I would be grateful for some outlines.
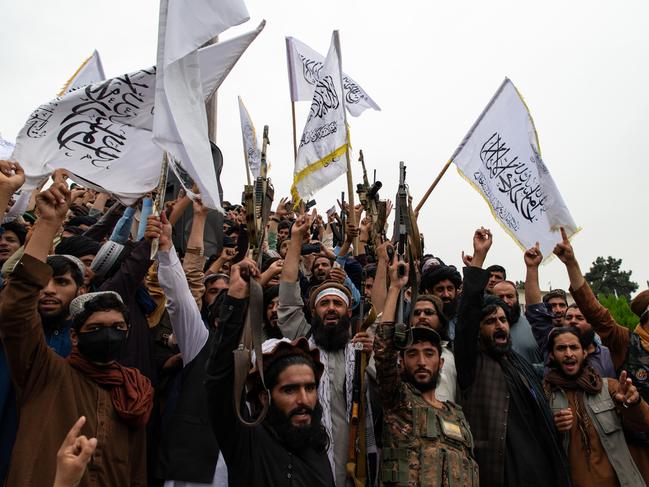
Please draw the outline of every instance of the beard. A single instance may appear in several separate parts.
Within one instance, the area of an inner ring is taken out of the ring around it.
[[[428,380],[424,382],[418,381],[415,376],[416,370],[413,374],[404,369],[401,376],[403,381],[412,385],[422,393],[435,389],[438,385],[440,377],[440,372],[439,368],[433,372]]]
[[[346,315],[340,316],[337,324],[333,325],[325,325],[323,319],[316,315],[312,319],[312,327],[314,340],[317,346],[329,352],[336,351],[344,349],[350,339],[350,333],[351,319]]]
[[[321,423],[322,413],[322,407],[318,402],[313,410],[305,406],[296,408],[288,413],[288,415],[282,412],[271,403],[265,421],[275,432],[289,450],[296,452],[308,448],[312,448],[316,451],[323,452],[327,450],[329,442],[326,430]],[[298,426],[292,424],[290,419],[293,415],[306,413],[311,416],[311,420],[309,424]]]
[[[505,332],[498,330],[490,337],[482,337],[481,339],[488,353],[498,356],[502,355],[510,351],[512,347],[512,343],[511,336],[507,334],[507,342],[503,344],[501,343],[495,343],[495,339],[497,335],[502,337]]]
[[[455,315],[457,310],[457,298],[453,298],[452,300],[443,302],[443,312],[447,320],[451,320]]]
[[[43,327],[47,330],[56,330],[60,329],[65,322],[69,313],[67,309],[63,309],[56,313],[52,314],[48,313],[48,314],[39,313],[41,316],[41,320]]]

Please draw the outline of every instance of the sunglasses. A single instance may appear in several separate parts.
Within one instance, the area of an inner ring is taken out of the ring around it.
[[[427,308],[423,309],[416,309],[412,312],[414,316],[419,316],[423,314],[427,316],[432,316],[437,314],[435,310],[430,308]]]

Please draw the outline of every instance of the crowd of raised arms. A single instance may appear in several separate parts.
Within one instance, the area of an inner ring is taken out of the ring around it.
[[[538,282],[542,257],[538,244],[521,254],[520,265],[525,267],[524,306],[506,268],[487,261],[493,241],[490,230],[480,227],[448,261],[462,259],[464,268],[447,265],[441,257],[411,250],[421,243],[417,235],[396,235],[390,242],[367,207],[345,205],[326,213],[281,199],[262,223],[262,243],[255,256],[250,250],[250,226],[260,223],[241,206],[223,202],[224,213],[215,229],[208,208],[180,192],[156,214],[150,193],[128,208],[107,194],[70,183],[59,169],[47,190],[35,191],[25,214],[11,215],[14,194],[24,185],[24,172],[17,162],[0,161],[0,205],[6,212],[0,235],[1,290],[0,295],[0,482],[11,487],[124,486],[398,486],[644,486],[649,478],[649,329],[649,291],[641,292],[630,305],[641,321],[634,332],[618,324],[598,300],[584,278],[572,246],[563,230],[553,252],[566,269],[571,289],[542,292]],[[207,233],[218,236],[206,246]]]

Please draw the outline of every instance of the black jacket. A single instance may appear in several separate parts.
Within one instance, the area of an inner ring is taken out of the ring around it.
[[[239,300],[226,296],[221,311],[220,325],[222,332],[221,342],[214,347],[208,363],[206,384],[209,409],[214,432],[228,468],[229,487],[268,486],[315,487],[335,485],[326,452],[317,452],[311,448],[296,452],[290,452],[273,431],[262,424],[255,427],[246,427],[239,422],[233,407],[233,387],[234,369],[233,350],[237,347],[245,315],[245,300]]]

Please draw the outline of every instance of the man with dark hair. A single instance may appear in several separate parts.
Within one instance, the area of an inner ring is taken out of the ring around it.
[[[555,289],[550,291],[543,296],[542,301],[550,308],[552,313],[553,313],[555,326],[562,326],[565,313],[568,307],[567,294],[563,289]]]
[[[573,248],[562,228],[562,240],[553,251],[565,266],[570,280],[570,291],[584,317],[609,349],[613,365],[618,372],[624,369],[645,401],[649,401],[649,314],[647,312],[647,294],[638,296],[639,300],[631,303],[633,310],[642,317],[640,322],[633,331],[617,323],[609,311],[597,299],[582,273]],[[627,435],[631,454],[645,481],[649,484],[649,432],[635,432]],[[644,306],[639,304],[643,301]]]
[[[206,310],[214,301],[221,291],[228,288],[229,284],[229,275],[221,273],[206,275],[204,279],[205,289],[202,299],[203,309]]]
[[[531,364],[540,364],[543,360],[530,324],[526,318],[521,312],[521,306],[519,302],[516,286],[512,281],[502,280],[494,284],[491,289],[491,293],[503,301],[510,309],[510,333],[513,349],[521,355]]]
[[[487,292],[492,292],[495,285],[500,282],[505,281],[507,277],[505,267],[495,264],[490,266],[485,269],[490,275],[490,277],[486,288]]]
[[[475,451],[480,470],[480,485],[484,487],[515,487],[523,485],[534,487],[558,486],[565,487],[571,485],[565,455],[559,442],[551,412],[545,399],[541,383],[529,362],[511,349],[509,307],[496,296],[483,294],[490,275],[481,268],[492,242],[491,231],[482,228],[475,231],[473,242],[474,252],[471,266],[464,268],[463,292],[460,304],[455,345],[455,358],[462,406],[471,427],[476,446]]]
[[[25,242],[27,232],[24,226],[16,222],[7,222],[0,225],[0,266],[15,253]]]
[[[456,268],[452,266],[440,265],[433,267],[422,276],[418,291],[422,294],[431,294],[437,296],[442,300],[444,307],[444,314],[449,322],[449,339],[453,340],[455,336],[455,329],[457,320],[456,316],[459,290],[462,284],[462,278]]]
[[[230,286],[221,309],[220,325],[223,333],[221,340],[213,349],[207,367],[207,394],[213,429],[227,465],[230,485],[243,487],[287,484],[306,487],[333,486],[334,481],[327,455],[328,438],[320,419],[322,411],[318,401],[318,385],[323,369],[317,350],[310,349],[305,338],[294,342],[274,341],[273,346],[265,351],[263,359],[264,375],[269,394],[262,389],[257,371],[253,369],[249,377],[250,393],[248,397],[256,411],[270,400],[269,413],[260,425],[249,427],[240,423],[233,406],[234,368],[233,350],[237,347],[245,317],[246,300],[249,294],[249,285],[240,274],[243,266],[252,279],[258,274],[253,263],[244,262],[232,266]],[[240,414],[246,416],[246,407]]]
[[[479,485],[477,464],[473,457],[473,441],[469,426],[460,407],[438,397],[437,392],[440,376],[447,364],[443,357],[441,337],[433,328],[425,325],[412,328],[412,343],[400,352],[403,372],[399,375],[398,352],[393,340],[395,311],[400,291],[408,282],[408,270],[399,276],[398,267],[402,264],[395,259],[390,268],[390,285],[382,318],[374,345],[378,386],[384,413],[383,443],[381,473],[381,479],[384,485],[411,485],[436,487],[442,485],[455,485],[465,487],[475,487]]]
[[[85,265],[84,276],[84,284],[86,289],[90,290],[91,281],[94,276],[91,266],[93,261],[100,250],[101,246],[97,241],[82,235],[77,235],[65,238],[55,247],[55,253],[60,254],[71,255],[78,258]]]
[[[586,362],[587,351],[583,347],[584,343],[582,334],[574,327],[554,328],[549,335],[547,347],[551,361],[551,368],[544,380],[544,388],[554,414],[555,424],[564,437],[563,442],[569,462],[573,487],[588,487],[596,485],[644,486],[645,482],[631,456],[625,437],[625,431],[649,431],[649,405],[643,400],[624,370],[621,374],[619,380],[603,378]]]
[[[66,361],[47,346],[37,307],[40,293],[49,281],[52,272],[46,261],[51,244],[69,208],[70,192],[62,181],[56,179],[54,184],[36,197],[39,217],[24,255],[14,270],[0,300],[0,331],[20,407],[20,422],[7,482],[8,487],[20,486],[49,487],[53,484],[56,467],[56,453],[71,424],[83,414],[88,420],[82,432],[99,440],[97,450],[80,485],[143,486],[146,482],[146,438],[145,427],[152,409],[153,391],[150,382],[134,369],[123,367],[115,361],[129,331],[123,306],[115,295],[80,295],[69,306],[74,325],[71,335],[73,351]]]
[[[323,408],[323,423],[331,439],[329,452],[337,487],[343,487],[351,482],[348,478],[345,466],[348,458],[349,440],[349,413],[352,402],[352,387],[347,385],[354,369],[354,343],[368,354],[372,352],[373,337],[366,332],[359,332],[352,338],[351,321],[353,302],[351,290],[339,281],[328,280],[311,290],[308,305],[311,316],[310,324],[306,318],[298,278],[301,243],[311,226],[312,217],[308,215],[299,215],[292,227],[291,239],[282,270],[279,292],[278,325],[284,337],[294,340],[300,337],[309,337],[310,343],[320,349],[322,361],[325,365],[325,373],[319,388],[320,403]],[[368,457],[376,457],[376,450],[368,448]],[[369,478],[376,477],[376,472],[372,471],[367,473]]]
[[[371,297],[377,270],[376,264],[369,264],[364,267],[365,277],[365,286],[363,291],[365,299],[369,301],[371,300]]]
[[[263,327],[264,341],[272,338],[281,339],[283,335],[278,326],[279,289],[279,285],[275,285],[264,290],[263,300],[264,306],[264,325]]]
[[[526,306],[526,315],[532,327],[539,348],[545,352],[544,358],[547,358],[547,339],[549,334],[555,326],[556,313],[552,309],[550,304],[543,302],[539,284],[538,269],[543,259],[539,247],[535,246],[525,251],[524,258],[527,270],[525,288]],[[580,330],[587,352],[586,362],[591,366],[603,377],[617,378],[609,349],[600,343],[591,324],[587,321],[577,305],[573,304],[566,308],[561,319],[560,326],[573,326]]]

